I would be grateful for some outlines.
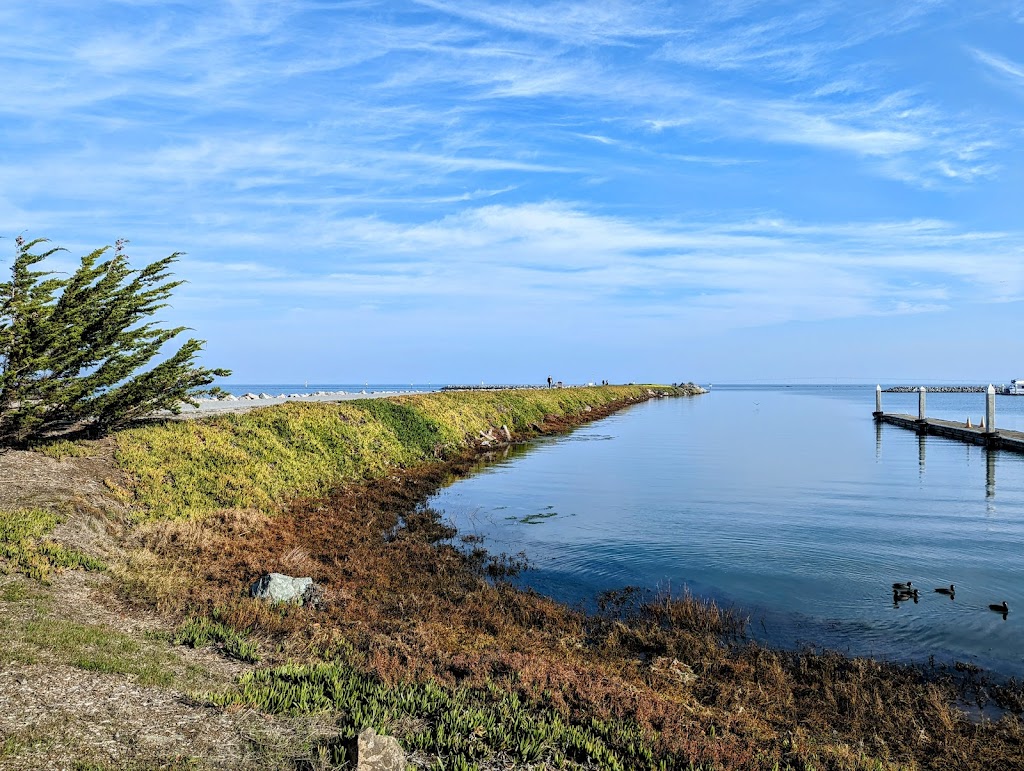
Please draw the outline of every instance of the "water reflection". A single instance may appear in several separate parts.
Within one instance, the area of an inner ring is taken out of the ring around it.
[[[986,475],[985,482],[985,495],[987,499],[995,498],[996,492],[996,474],[997,460],[1000,450],[986,448],[982,450],[984,454]],[[919,431],[916,436],[918,455],[918,471],[919,479],[923,481],[927,468],[927,434]],[[882,454],[883,436],[885,432],[882,421],[875,421],[875,456],[876,462],[881,460]],[[965,443],[965,465],[969,467],[977,446]],[[949,440],[937,439],[941,442],[953,442],[956,440]]]
[[[926,434],[922,431],[917,433],[918,456],[919,478],[923,478],[926,471]]]
[[[690,591],[742,609],[753,617],[752,635],[782,645],[810,642],[859,654],[927,661],[929,656],[970,662],[1008,674],[1024,674],[1023,611],[1002,621],[987,605],[1005,598],[1013,608],[1024,607],[1024,458],[936,437],[931,439],[888,425],[871,425],[873,386],[862,391],[761,388],[729,392],[725,388],[695,400],[667,400],[640,405],[574,433],[497,454],[481,472],[454,484],[431,501],[462,533],[484,535],[489,550],[526,554],[535,569],[521,576],[523,583],[571,604],[592,600],[599,592],[629,585]],[[924,587],[918,601],[892,601],[891,583],[898,580]],[[931,590],[956,582],[955,603]],[[1000,503],[994,496],[998,463]]]
[[[985,453],[986,459],[986,498],[994,498],[996,486],[996,461],[997,451],[990,449],[986,449]]]
[[[901,603],[912,601],[915,605],[919,603],[919,590],[907,591],[901,591],[897,589],[893,589],[893,607],[897,609],[899,608]]]

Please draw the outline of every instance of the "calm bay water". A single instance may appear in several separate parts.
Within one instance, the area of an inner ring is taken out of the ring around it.
[[[525,552],[534,567],[521,582],[569,603],[590,602],[599,591],[631,585],[693,592],[748,611],[753,636],[784,646],[808,643],[896,660],[970,661],[1004,675],[1024,675],[1024,456],[996,452],[873,423],[874,385],[850,387],[720,387],[698,398],[651,401],[561,437],[541,440],[449,486],[431,500],[461,532],[484,535],[491,551]],[[929,416],[978,421],[985,411],[983,394],[928,394]],[[1024,397],[997,397],[997,427],[1024,430]],[[892,603],[891,583],[909,580],[924,589],[919,602]],[[883,394],[885,411],[917,414],[917,395]],[[1006,621],[987,606],[1005,600],[1012,609]],[[955,600],[932,592],[933,588],[956,583]]]

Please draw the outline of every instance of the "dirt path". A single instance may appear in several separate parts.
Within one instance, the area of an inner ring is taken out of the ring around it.
[[[73,570],[55,574],[49,584],[0,573],[0,769],[213,768],[247,769],[292,768],[328,726],[265,717],[247,710],[231,713],[203,706],[188,694],[229,688],[246,666],[209,651],[173,645],[173,629],[159,617],[122,602],[109,575]],[[0,454],[0,507],[46,509],[66,518],[52,536],[57,542],[115,562],[123,555],[118,539],[119,523],[108,518],[124,510],[103,482],[116,476],[110,443],[91,443],[95,456],[57,460],[37,452],[10,451]]]
[[[0,576],[0,626],[4,631],[4,645],[0,653],[0,769],[165,768],[263,769],[290,768],[301,758],[312,760],[308,747],[321,735],[330,733],[330,726],[266,717],[248,710],[229,712],[204,706],[189,694],[228,689],[247,666],[211,651],[172,645],[173,630],[160,618],[119,603],[106,576],[66,570],[46,586],[20,576]]]

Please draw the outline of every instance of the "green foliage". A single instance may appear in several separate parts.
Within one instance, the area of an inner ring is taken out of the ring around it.
[[[177,632],[174,638],[175,645],[187,645],[193,648],[199,648],[214,644],[228,656],[246,662],[255,663],[259,661],[256,642],[247,641],[238,631],[220,622],[205,617],[191,618]]]
[[[77,551],[44,539],[62,521],[56,514],[40,510],[0,510],[0,571],[7,572],[13,570],[24,573],[38,580],[46,580],[54,569],[71,568],[82,568],[88,570],[102,570],[106,567],[101,561]]]
[[[64,439],[46,441],[31,445],[31,449],[58,460],[68,457],[90,457],[93,453],[86,445],[81,442]]]
[[[372,419],[389,431],[403,448],[417,459],[428,457],[443,448],[445,438],[439,425],[426,417],[410,405],[396,401],[384,399],[359,400],[356,405]]]
[[[515,433],[528,436],[547,416],[564,417],[625,400],[647,398],[647,387],[596,387],[590,388],[511,391],[492,393],[463,392],[437,393],[334,403],[293,403],[188,421],[170,421],[123,430],[116,435],[115,459],[131,480],[121,497],[137,506],[138,516],[151,519],[196,518],[219,508],[251,508],[269,511],[295,497],[323,495],[342,482],[382,477],[391,469],[466,450],[479,439],[480,432],[506,425]]]
[[[402,447],[392,432],[369,417],[352,402],[337,404],[287,404],[240,414],[219,415],[199,420],[173,421],[130,429],[117,433],[115,459],[133,480],[124,497],[139,505],[141,518],[197,517],[221,507],[271,510],[292,497],[326,494],[338,481],[382,476],[390,466],[414,462],[418,455]]]
[[[446,687],[433,682],[388,684],[345,663],[330,662],[311,665],[290,664],[248,673],[239,678],[239,691],[205,695],[208,702],[221,706],[242,704],[269,712],[296,715],[329,711],[339,716],[339,735],[329,743],[332,763],[340,764],[348,760],[348,749],[360,731],[367,727],[389,734],[395,724],[413,726],[400,737],[405,750],[435,756],[434,768],[485,768],[489,763],[512,760],[516,767],[631,769],[693,769],[688,760],[655,751],[657,737],[630,720],[589,718],[574,721],[548,705],[544,693],[528,699],[506,684],[488,683],[482,688]]]
[[[228,375],[228,370],[199,368],[194,362],[203,342],[191,338],[169,357],[148,369],[144,369],[184,327],[164,329],[147,319],[166,305],[166,301],[181,281],[170,281],[170,267],[179,257],[178,252],[138,270],[132,270],[123,251],[125,241],[118,241],[112,256],[107,246],[82,257],[78,269],[67,278],[54,278],[54,274],[33,268],[59,250],[32,251],[45,240],[26,241],[19,237],[10,281],[0,284],[0,442],[19,445],[70,426],[84,425],[96,436],[160,409],[179,412],[181,403],[208,392],[214,377]]]

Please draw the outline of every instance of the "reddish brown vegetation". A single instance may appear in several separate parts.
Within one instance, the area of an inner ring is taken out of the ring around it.
[[[475,685],[491,679],[534,699],[541,693],[573,719],[628,717],[659,733],[660,751],[672,751],[726,768],[770,768],[775,761],[819,768],[875,768],[874,760],[922,768],[1024,768],[1024,735],[1019,718],[1009,717],[995,723],[972,723],[953,707],[957,694],[953,684],[926,678],[924,671],[835,655],[770,651],[742,640],[742,620],[694,598],[648,598],[628,592],[604,597],[601,612],[588,616],[540,596],[488,578],[508,566],[479,549],[462,551],[448,542],[453,533],[419,504],[452,474],[465,472],[476,459],[468,457],[407,471],[370,484],[349,487],[326,499],[297,502],[275,518],[230,511],[204,523],[151,526],[139,536],[139,547],[156,555],[164,575],[170,567],[188,578],[170,588],[153,581],[142,587],[149,599],[175,614],[216,612],[222,621],[283,646],[282,658],[329,656],[343,650],[388,682],[409,678]],[[268,571],[310,575],[325,587],[327,603],[320,611],[272,609],[244,598],[249,582]]]

